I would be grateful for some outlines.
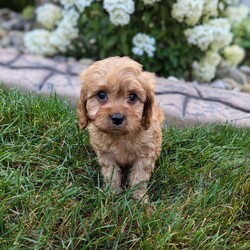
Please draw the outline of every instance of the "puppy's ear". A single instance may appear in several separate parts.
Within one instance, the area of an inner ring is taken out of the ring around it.
[[[144,87],[146,94],[146,101],[144,104],[144,106],[142,118],[142,125],[146,131],[150,126],[153,113],[153,108],[155,100],[154,89],[154,84],[155,78],[154,74],[147,72],[143,72],[142,75],[142,79],[141,77],[143,87]]]
[[[77,110],[78,115],[79,123],[80,130],[84,130],[87,126],[88,124],[88,120],[86,104],[87,100],[87,94],[84,86],[83,85],[85,83],[83,83],[81,89],[80,96],[78,101]],[[83,81],[84,75],[82,73],[81,78]]]

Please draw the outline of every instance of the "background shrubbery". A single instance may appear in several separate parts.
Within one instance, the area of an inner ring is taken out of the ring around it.
[[[193,61],[201,57],[204,53],[194,46],[190,47],[182,33],[187,26],[186,24],[180,24],[177,20],[170,18],[171,14],[171,6],[176,1],[166,1],[163,8],[162,2],[157,2],[152,5],[146,5],[141,1],[135,1],[135,10],[128,25],[122,26],[117,26],[111,23],[107,14],[99,2],[94,3],[86,9],[79,20],[79,28],[80,32],[78,38],[74,40],[72,49],[68,51],[68,55],[72,55],[77,58],[88,57],[96,59],[101,59],[110,56],[121,55],[128,55],[142,63],[146,69],[157,73],[161,75],[183,75],[188,76],[188,71]],[[142,56],[133,54],[131,49],[133,46],[132,40],[134,35],[141,31],[155,38],[156,42],[156,50],[153,57],[149,57],[145,52]]]
[[[249,27],[250,20],[247,16],[250,9],[246,6],[237,6],[238,0],[171,0],[167,1],[161,0],[125,0],[58,0],[42,5],[36,9],[37,22],[41,24],[41,28],[26,33],[24,40],[26,48],[32,53],[50,56],[61,54],[74,57],[78,59],[88,57],[96,60],[115,55],[123,56],[127,55],[140,62],[146,70],[152,71],[159,75],[167,77],[171,75],[188,79],[196,79],[202,82],[210,82],[215,76],[217,67],[223,62],[235,68],[245,58],[245,62],[250,62],[249,55],[250,46],[249,41],[250,31]]]

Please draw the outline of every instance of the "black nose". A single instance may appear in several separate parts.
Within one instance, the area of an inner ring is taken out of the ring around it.
[[[121,114],[118,113],[116,114],[111,115],[111,119],[113,124],[116,125],[121,125],[122,124],[124,120],[124,116]]]

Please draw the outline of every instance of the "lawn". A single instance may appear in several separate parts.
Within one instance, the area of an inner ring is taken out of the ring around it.
[[[102,190],[102,180],[95,155],[88,143],[88,132],[79,132],[76,110],[55,96],[50,98],[25,95],[15,91],[5,91],[0,88],[0,249],[238,249],[249,249],[250,239],[250,130],[238,129],[228,126],[207,126],[163,129],[164,137],[161,155],[158,160],[156,169],[149,183],[150,204],[142,204],[131,199],[131,189],[119,195],[113,195],[108,189]]]

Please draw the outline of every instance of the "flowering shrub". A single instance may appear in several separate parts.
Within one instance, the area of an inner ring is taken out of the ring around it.
[[[43,5],[37,9],[37,20],[46,30],[35,30],[27,33],[24,40],[27,48],[30,52],[49,56],[59,53],[76,57],[76,58],[87,57],[98,59],[116,55],[127,55],[142,63],[145,69],[164,76],[174,75],[178,77],[193,78],[203,81],[208,82],[215,76],[216,69],[223,57],[220,56],[221,51],[233,41],[233,34],[231,30],[232,22],[236,21],[233,13],[237,13],[237,23],[249,13],[241,7],[235,7],[237,1],[233,0],[171,0],[167,1],[157,0],[57,0],[58,7],[51,3]],[[225,58],[229,53],[225,50],[221,55]],[[236,60],[234,64],[240,61]]]

